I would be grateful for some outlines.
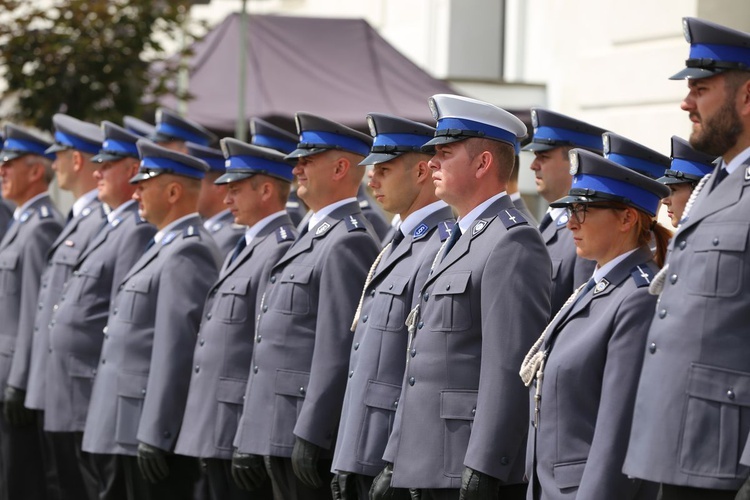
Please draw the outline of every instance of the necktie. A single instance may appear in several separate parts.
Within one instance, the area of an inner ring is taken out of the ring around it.
[[[716,178],[715,181],[712,186],[711,189],[712,190],[718,186],[720,182],[722,182],[729,174],[727,170],[723,165],[718,171],[716,174]]]
[[[243,236],[245,235],[241,236],[236,245],[233,252],[229,262],[231,264],[239,255],[242,251],[247,246],[247,242],[245,236]]]
[[[144,248],[144,253],[148,251],[151,247],[155,245],[156,242],[154,238],[151,238],[147,243],[145,249]]]
[[[594,278],[592,277],[586,284],[584,288],[577,295],[575,300],[571,306],[571,308],[584,296],[595,286],[596,282]]]
[[[542,232],[551,224],[552,220],[551,214],[548,211],[544,216],[541,222],[539,227],[539,231]]]
[[[392,244],[391,246],[392,250],[395,249],[404,238],[404,233],[399,229],[397,229],[393,237],[391,242]]]
[[[450,237],[447,242],[444,249],[443,256],[443,260],[445,257],[455,244],[461,236],[462,234],[458,223],[456,222],[453,226]]]
[[[66,225],[72,220],[74,216],[72,207],[67,214]]]

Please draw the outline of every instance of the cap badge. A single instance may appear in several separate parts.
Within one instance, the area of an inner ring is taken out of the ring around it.
[[[562,216],[557,219],[556,225],[558,226],[562,226],[566,225],[569,219],[568,215],[564,213]]]
[[[749,181],[750,179],[750,166],[748,166],[745,168],[744,179],[745,181]]]
[[[579,165],[578,155],[576,151],[571,151],[569,154],[570,167],[569,172],[572,176],[576,175],[578,171]]]

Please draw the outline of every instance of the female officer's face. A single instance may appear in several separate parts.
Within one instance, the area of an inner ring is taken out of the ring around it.
[[[622,213],[628,209],[602,203],[576,204],[568,207],[569,217],[567,228],[572,231],[577,255],[582,258],[596,261],[600,267],[631,248],[624,248],[629,238],[629,233],[623,231],[622,222]]]

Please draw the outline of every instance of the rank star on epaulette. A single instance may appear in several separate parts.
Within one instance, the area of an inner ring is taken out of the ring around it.
[[[635,283],[638,288],[642,287],[649,286],[653,277],[653,274],[650,268],[637,265],[631,270],[631,276]]]
[[[195,226],[191,225],[190,225],[185,228],[185,229],[183,233],[183,238],[194,237],[199,236],[199,233]]]
[[[366,228],[362,220],[354,215],[349,215],[344,221],[349,232],[356,230],[363,230]]]
[[[744,176],[744,180],[746,181],[750,181],[750,166],[747,166],[745,169]]]
[[[328,222],[324,222],[318,226],[315,232],[315,236],[320,236],[326,233],[331,226]]]
[[[413,239],[416,239],[415,240],[419,239],[428,233],[429,229],[428,225],[424,223],[422,223],[414,230],[413,235]]]
[[[478,234],[484,230],[487,225],[487,221],[481,220],[479,220],[473,225],[472,230],[472,237]]]
[[[443,221],[438,224],[438,231],[441,243],[449,238],[451,234],[452,230],[452,221]]]
[[[40,208],[40,218],[44,219],[47,218],[51,217],[51,213],[49,209],[46,205],[42,205]],[[29,211],[29,217],[31,213]]]
[[[594,288],[594,296],[595,296],[605,291],[610,284],[608,280],[604,279],[603,279],[596,283],[596,284]]]
[[[294,239],[294,233],[290,230],[291,226],[280,226],[276,232],[277,242],[278,243],[285,241]]]

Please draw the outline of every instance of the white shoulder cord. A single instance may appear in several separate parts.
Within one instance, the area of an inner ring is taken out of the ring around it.
[[[390,242],[381,250],[368,272],[358,304],[350,329],[351,332],[354,332],[360,316],[366,291],[372,281],[373,277],[378,266],[382,259],[392,247],[392,242]]]

